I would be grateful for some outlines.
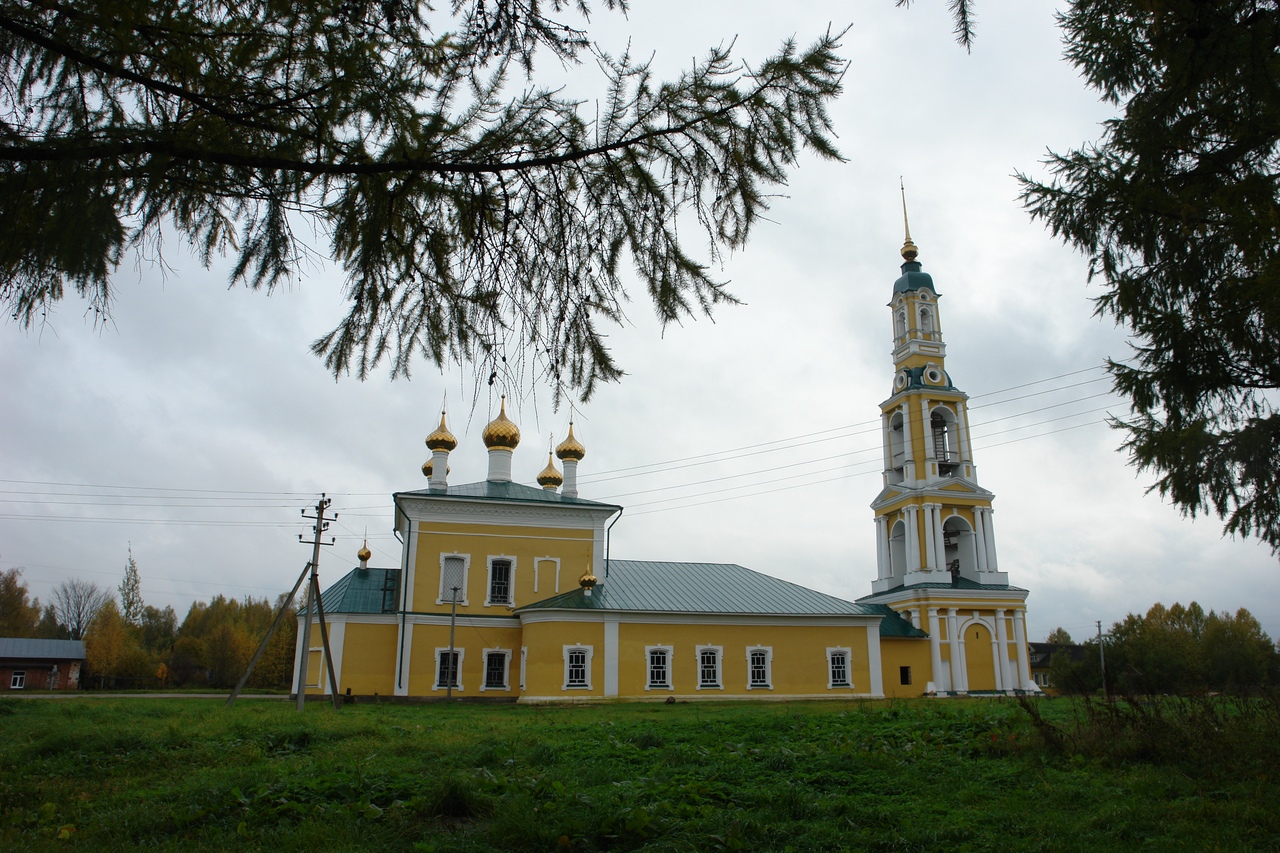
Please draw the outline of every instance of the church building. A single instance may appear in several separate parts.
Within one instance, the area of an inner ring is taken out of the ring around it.
[[[892,296],[893,390],[881,405],[884,461],[883,488],[873,502],[877,549],[871,595],[851,602],[735,564],[654,562],[612,557],[609,534],[623,507],[580,496],[576,481],[587,450],[570,427],[532,486],[511,479],[521,432],[503,409],[483,431],[489,470],[483,482],[450,485],[448,459],[459,447],[443,416],[428,438],[427,488],[392,494],[401,558],[398,568],[370,568],[368,548],[360,549],[359,565],[321,594],[332,660],[325,661],[316,615],[300,614],[294,684],[304,665],[308,693],[428,700],[447,697],[532,702],[591,700],[878,698],[1033,692],[1025,629],[1026,590],[1011,586],[998,565],[992,519],[992,493],[979,485],[969,434],[966,398],[947,373],[937,293],[908,231]]]

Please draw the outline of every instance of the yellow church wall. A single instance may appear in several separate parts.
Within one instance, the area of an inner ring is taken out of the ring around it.
[[[362,696],[377,694],[386,696],[394,694],[397,639],[398,624],[364,624],[348,622],[345,626],[341,668],[339,676],[339,689],[343,692],[349,689],[353,695]]]
[[[513,698],[519,695],[519,678],[522,635],[519,625],[513,622],[510,627],[481,626],[458,624],[455,631],[454,648],[462,652],[460,673],[461,689],[455,689],[452,694],[462,697]],[[413,624],[408,679],[408,695],[419,697],[443,697],[447,692],[444,687],[437,688],[437,649],[448,649],[450,627],[446,624]],[[485,650],[509,651],[507,689],[485,688]]]
[[[602,622],[588,621],[558,621],[554,622],[532,622],[524,626],[523,644],[527,651],[525,696],[535,699],[557,698],[566,699],[596,698],[604,696],[604,626]],[[588,688],[565,689],[565,659],[564,650],[566,646],[579,646],[588,648],[590,652]]]
[[[519,606],[557,595],[555,559],[559,560],[559,593],[573,589],[591,561],[594,539],[593,530],[505,525],[420,522],[417,531],[412,610],[416,612],[449,612],[450,603],[439,604],[442,556],[455,554],[469,557],[466,584],[466,606],[458,605],[459,614],[500,615],[508,612],[505,605],[486,605],[489,558],[500,557],[514,560],[514,603]],[[535,592],[535,567],[538,571]],[[545,562],[538,558],[554,558]]]
[[[935,678],[931,672],[930,641],[925,638],[882,637],[880,641],[884,695],[888,698],[906,698],[923,696],[928,683]],[[910,666],[910,684],[903,684],[901,669]]]
[[[831,694],[870,692],[870,670],[865,626],[805,626],[697,624],[660,624],[624,621],[619,627],[618,655],[619,695],[625,697],[697,696],[701,698],[749,694],[806,695],[828,691],[829,672],[826,649],[847,647],[853,688],[834,689]],[[646,646],[666,646],[671,648],[671,690],[648,689]],[[721,648],[721,688],[699,688],[698,650],[701,645]],[[771,689],[749,687],[748,648],[763,647],[771,649]]]

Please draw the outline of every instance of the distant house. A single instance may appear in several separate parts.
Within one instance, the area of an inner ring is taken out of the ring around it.
[[[0,689],[13,690],[74,690],[79,688],[81,672],[86,658],[84,641],[16,638],[0,638]]]
[[[1042,689],[1054,687],[1051,682],[1050,673],[1052,657],[1059,651],[1065,651],[1074,663],[1082,660],[1085,652],[1084,647],[1076,644],[1061,644],[1030,642],[1028,644],[1031,670],[1034,683]]]

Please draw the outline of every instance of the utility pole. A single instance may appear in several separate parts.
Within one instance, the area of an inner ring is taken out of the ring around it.
[[[323,494],[315,506],[315,516],[306,516],[306,510],[301,511],[304,518],[314,518],[313,554],[310,564],[310,580],[307,593],[306,616],[304,621],[301,653],[297,684],[297,711],[303,711],[305,701],[306,677],[309,666],[311,619],[313,608],[318,616],[324,654],[335,711],[339,706],[338,690],[329,645],[328,633],[323,613],[318,578],[318,566],[321,544],[333,545],[334,539],[322,543],[322,536],[329,526],[329,522],[325,520],[325,511],[332,502]],[[306,542],[303,536],[299,533],[299,542]],[[332,518],[337,518],[337,512]]]
[[[1109,701],[1109,696],[1106,679],[1105,657],[1103,639],[1100,620],[1097,620],[1097,633],[1099,645],[1100,661],[1102,677],[1102,684],[1104,696],[1104,701]]]
[[[232,705],[249,679],[255,666],[267,647],[304,580],[308,580],[306,612],[307,617],[303,627],[303,637],[297,686],[297,710],[302,711],[305,698],[306,674],[308,667],[312,607],[318,613],[324,652],[335,710],[339,703],[337,682],[335,678],[318,582],[319,546],[335,544],[333,539],[326,543],[322,541],[322,534],[329,526],[323,515],[331,502],[322,494],[315,508],[315,518],[312,560],[307,563],[288,596],[282,601],[272,624],[249,663],[244,674],[228,699],[226,706]],[[301,511],[304,518],[310,518],[305,509]],[[300,533],[299,542],[307,542]]]

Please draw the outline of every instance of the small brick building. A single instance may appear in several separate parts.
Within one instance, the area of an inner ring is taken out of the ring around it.
[[[0,691],[35,690],[74,690],[80,688],[80,676],[86,657],[84,641],[17,638],[0,638]]]

